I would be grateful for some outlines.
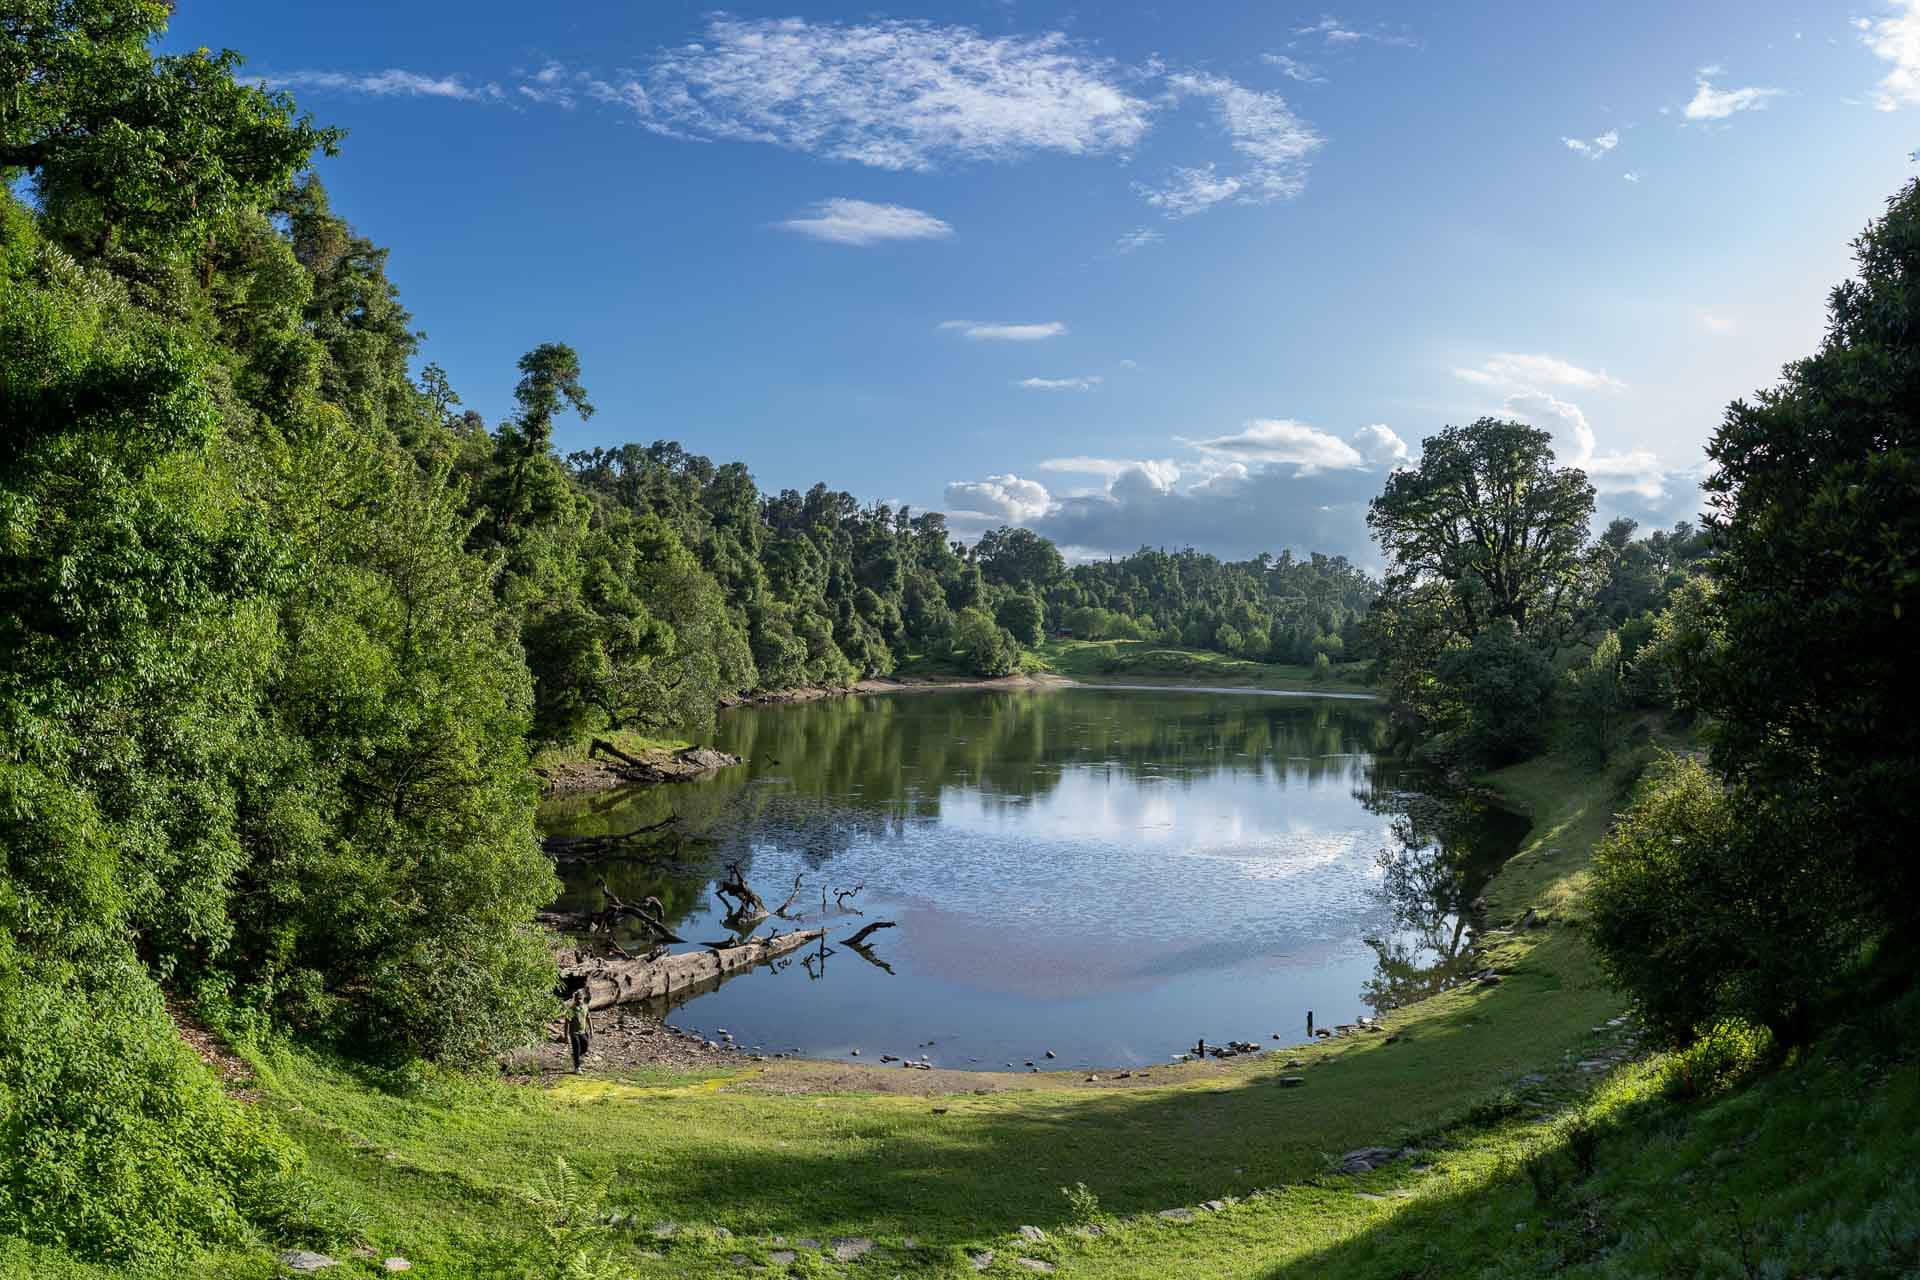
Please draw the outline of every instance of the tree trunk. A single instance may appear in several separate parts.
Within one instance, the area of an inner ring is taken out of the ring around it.
[[[809,929],[742,945],[667,956],[658,960],[602,960],[568,966],[561,969],[562,986],[568,994],[584,986],[589,993],[589,1007],[596,1010],[652,998],[665,998],[687,987],[777,959],[818,941],[826,931]]]

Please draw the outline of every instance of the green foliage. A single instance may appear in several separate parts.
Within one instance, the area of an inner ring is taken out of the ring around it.
[[[1018,641],[983,610],[969,607],[959,612],[952,633],[953,650],[975,675],[992,677],[1010,674],[1018,667],[1020,651]]]
[[[1039,601],[1031,595],[1019,594],[1007,597],[994,613],[996,622],[1010,633],[1021,646],[1027,648],[1037,647],[1044,639],[1044,611]]]
[[[1622,649],[1619,631],[1608,631],[1594,649],[1586,665],[1571,673],[1570,711],[1583,748],[1596,763],[1604,765],[1618,748],[1622,734],[1626,696],[1622,674]]]
[[[1514,624],[1502,618],[1478,634],[1469,646],[1447,650],[1436,663],[1435,678],[1456,699],[1439,722],[1448,736],[1443,751],[1453,746],[1474,760],[1498,764],[1521,759],[1539,750],[1546,740],[1559,676],[1548,657],[1522,637]]]
[[[1806,1034],[1806,1010],[1861,943],[1859,894],[1840,865],[1800,857],[1805,829],[1757,828],[1750,822],[1753,800],[1743,791],[1729,791],[1695,759],[1669,759],[1649,773],[1633,803],[1596,849],[1595,878],[1589,901],[1592,935],[1609,977],[1633,996],[1648,1027],[1668,1042],[1687,1044],[1702,1030],[1732,1017],[1767,1028],[1789,1043]]]

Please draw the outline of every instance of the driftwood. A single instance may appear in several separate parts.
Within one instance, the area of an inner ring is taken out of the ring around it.
[[[683,748],[669,755],[662,754],[651,760],[627,754],[603,739],[595,738],[590,741],[588,756],[605,755],[619,762],[625,768],[616,771],[628,781],[644,783],[685,782],[740,763],[739,757],[709,748],[693,747]]]
[[[683,989],[774,960],[815,943],[825,935],[823,929],[772,936],[766,940],[675,955],[651,961],[604,960],[567,966],[560,972],[566,993],[583,988],[589,992],[589,1008],[600,1009],[623,1003],[668,998]]]
[[[842,945],[857,947],[861,946],[871,934],[879,930],[897,927],[894,921],[877,921],[867,925],[851,936],[843,940]]]

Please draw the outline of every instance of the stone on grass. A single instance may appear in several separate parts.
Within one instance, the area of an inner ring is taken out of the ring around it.
[[[1030,1225],[1021,1225],[1017,1230],[1022,1239],[1029,1241],[1040,1241],[1046,1238],[1044,1231],[1036,1226]]]
[[[678,1225],[671,1221],[661,1221],[654,1224],[651,1228],[651,1234],[657,1239],[666,1239],[674,1237],[680,1229]]]
[[[1390,1162],[1400,1154],[1396,1149],[1381,1147],[1367,1147],[1344,1153],[1335,1171],[1342,1174],[1356,1175],[1369,1172]]]
[[[1055,1271],[1055,1265],[1049,1262],[1031,1258],[1022,1257],[1015,1260],[1018,1265],[1034,1272],[1051,1274]]]
[[[800,1238],[795,1241],[796,1246],[801,1249],[808,1250],[816,1250],[821,1249],[820,1240],[812,1238]]]
[[[1216,1199],[1203,1202],[1201,1207],[1213,1212],[1218,1212],[1222,1211],[1227,1207],[1225,1202],[1221,1200]]]
[[[1191,1220],[1193,1216],[1192,1211],[1182,1207],[1160,1211],[1158,1215],[1161,1219],[1177,1222],[1185,1222]]]
[[[850,1262],[863,1256],[875,1247],[875,1242],[869,1238],[861,1237],[844,1237],[833,1240],[831,1252],[837,1260],[843,1262]]]
[[[776,1265],[790,1265],[797,1260],[797,1254],[791,1250],[774,1250],[767,1255],[769,1262]]]
[[[337,1260],[322,1254],[303,1250],[279,1253],[278,1261],[292,1271],[304,1274],[311,1274],[340,1265]]]
[[[976,1271],[984,1271],[992,1265],[995,1256],[992,1250],[982,1250],[967,1254],[969,1261]]]
[[[384,1260],[382,1264],[384,1270],[390,1273],[405,1272],[411,1270],[411,1263],[404,1257],[394,1256]]]

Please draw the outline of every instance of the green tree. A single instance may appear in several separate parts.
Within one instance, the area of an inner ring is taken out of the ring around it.
[[[1044,639],[1044,610],[1039,600],[1031,595],[1019,593],[1005,598],[996,609],[995,618],[998,624],[1009,632],[1020,645],[1030,648],[1038,646]]]

